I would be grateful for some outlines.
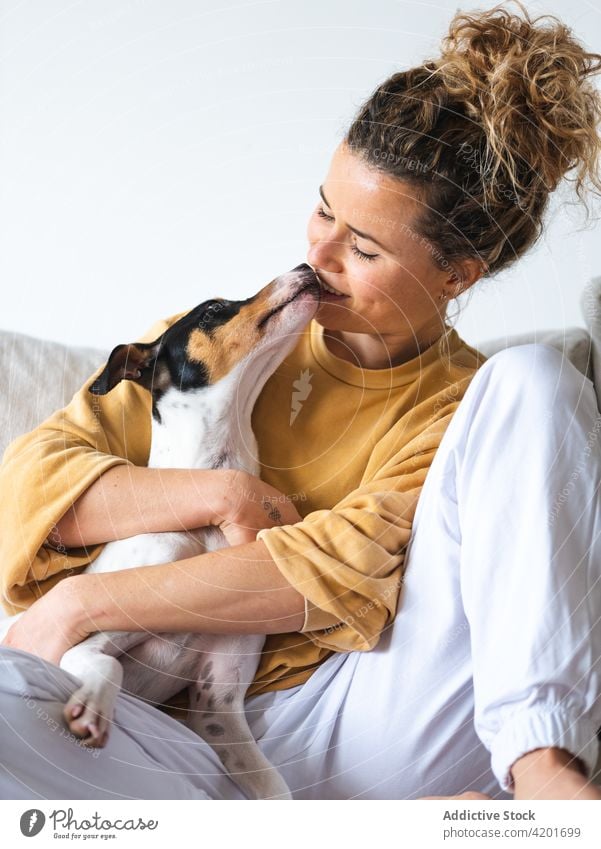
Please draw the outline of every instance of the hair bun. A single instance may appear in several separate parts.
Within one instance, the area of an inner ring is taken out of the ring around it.
[[[495,182],[506,184],[509,179],[518,197],[525,189],[529,194],[538,181],[541,190],[553,191],[567,171],[579,166],[576,178],[578,195],[588,176],[597,189],[601,189],[598,173],[599,140],[597,127],[601,117],[599,92],[585,78],[601,70],[601,55],[587,52],[572,34],[571,30],[554,16],[542,15],[532,20],[521,2],[514,0],[524,17],[512,13],[499,5],[487,11],[458,12],[451,21],[448,35],[443,39],[441,55],[431,65],[443,80],[451,98],[460,103],[467,116],[482,125],[486,138],[485,149],[481,151],[483,174],[493,192]]]
[[[601,92],[586,78],[601,70],[601,55],[587,52],[563,22],[546,14],[532,20],[521,2],[514,0],[518,10],[507,10],[503,2],[491,9],[455,13],[438,56],[415,67],[396,72],[380,83],[359,109],[345,137],[349,150],[374,168],[410,186],[420,206],[412,226],[432,249],[434,260],[445,272],[450,264],[459,268],[464,259],[477,257],[494,274],[510,265],[536,242],[543,230],[545,213],[551,194],[568,172],[572,171],[580,201],[585,189],[601,195],[601,131]]]

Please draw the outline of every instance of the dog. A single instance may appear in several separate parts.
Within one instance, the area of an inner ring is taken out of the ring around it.
[[[255,295],[239,302],[213,298],[192,309],[152,342],[120,345],[113,349],[104,368],[88,389],[95,395],[106,395],[122,380],[133,380],[152,394],[151,447],[148,466],[167,468],[233,468],[258,476],[257,443],[251,428],[251,413],[263,385],[297,343],[299,333],[314,316],[320,300],[321,284],[312,268],[304,263],[271,281]],[[244,711],[244,696],[256,673],[266,636],[167,633],[149,636],[146,632],[98,632],[65,653],[59,665],[82,682],[64,707],[64,717],[71,731],[90,747],[105,746],[118,693],[122,689],[151,703],[163,703],[189,683],[189,726],[214,749],[226,770],[249,799],[292,798],[283,777],[265,757],[251,734]],[[102,572],[179,560],[228,546],[220,528],[215,526],[184,532],[149,533],[107,543],[86,572]]]

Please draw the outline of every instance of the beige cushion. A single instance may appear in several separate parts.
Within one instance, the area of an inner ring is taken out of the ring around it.
[[[31,430],[57,409],[66,405],[80,386],[106,360],[109,351],[85,347],[75,347],[40,339],[16,332],[0,330],[0,397],[5,400],[0,410],[0,457],[14,437]],[[481,343],[477,346],[487,358],[506,347],[533,342],[549,344],[563,352],[583,374],[592,379],[596,374],[601,377],[601,277],[592,279],[584,290],[581,303],[586,324],[592,336],[584,328],[578,327],[562,330],[508,336]],[[596,387],[601,410],[601,379]]]
[[[592,341],[588,332],[580,327],[573,327],[560,332],[555,330],[518,334],[507,337],[501,337],[478,344],[477,347],[485,356],[490,357],[495,353],[508,347],[527,344],[536,342],[552,346],[562,353],[586,376],[593,380],[593,374],[591,350]]]
[[[0,423],[0,457],[11,441],[22,433],[29,432],[56,410],[64,407],[89,376],[107,359],[108,352],[91,348],[72,347],[10,331],[0,331]]]
[[[582,293],[580,303],[585,324],[593,341],[591,361],[593,376],[597,391],[598,398],[601,398],[601,275],[589,280]],[[601,411],[601,402],[598,407]]]
[[[582,293],[580,302],[586,328],[574,327],[568,329],[526,333],[498,338],[481,343],[477,346],[487,358],[507,347],[535,342],[551,345],[562,353],[587,377],[593,382],[596,391],[598,407],[601,411],[601,276],[590,279]]]

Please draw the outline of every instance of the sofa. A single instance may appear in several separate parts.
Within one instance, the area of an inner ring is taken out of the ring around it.
[[[53,412],[67,404],[75,392],[96,369],[107,359],[109,351],[90,347],[77,347],[32,337],[28,335],[8,330],[0,330],[0,396],[6,400],[0,411],[0,457],[11,441],[22,433],[30,431]],[[601,276],[589,280],[581,296],[581,307],[585,326],[500,337],[477,345],[478,349],[487,357],[507,347],[534,342],[551,345],[563,353],[595,385],[599,406],[601,410]],[[129,340],[115,339],[115,344]]]
[[[90,347],[77,347],[37,338],[8,330],[0,330],[0,397],[4,398],[4,403],[0,409],[0,455],[4,454],[6,446],[20,434],[30,431],[57,409],[64,407],[86,379],[106,361],[109,351]],[[501,337],[478,344],[477,348],[487,357],[507,347],[535,342],[549,345],[557,349],[573,363],[585,379],[591,380],[595,387],[599,409],[601,410],[601,276],[589,280],[583,291],[580,300],[584,326]],[[597,781],[601,784],[601,756],[597,771]],[[131,340],[116,339],[115,344]],[[5,615],[0,605],[0,619]]]

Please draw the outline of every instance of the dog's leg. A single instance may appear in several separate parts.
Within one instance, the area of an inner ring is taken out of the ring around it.
[[[82,684],[72,695],[64,708],[63,716],[72,733],[82,739],[83,744],[92,747],[103,747],[108,737],[108,729],[113,716],[115,702],[121,687],[123,676],[123,670],[120,662],[116,658],[129,648],[147,638],[146,632],[99,632],[66,652],[60,662],[60,667],[81,680]]]
[[[247,722],[244,703],[245,694],[256,672],[265,638],[261,636],[219,636],[214,653],[205,655],[200,678],[190,688],[190,708],[188,725],[215,750],[228,773],[250,799],[292,799],[290,790],[280,774],[264,755],[253,736]]]

